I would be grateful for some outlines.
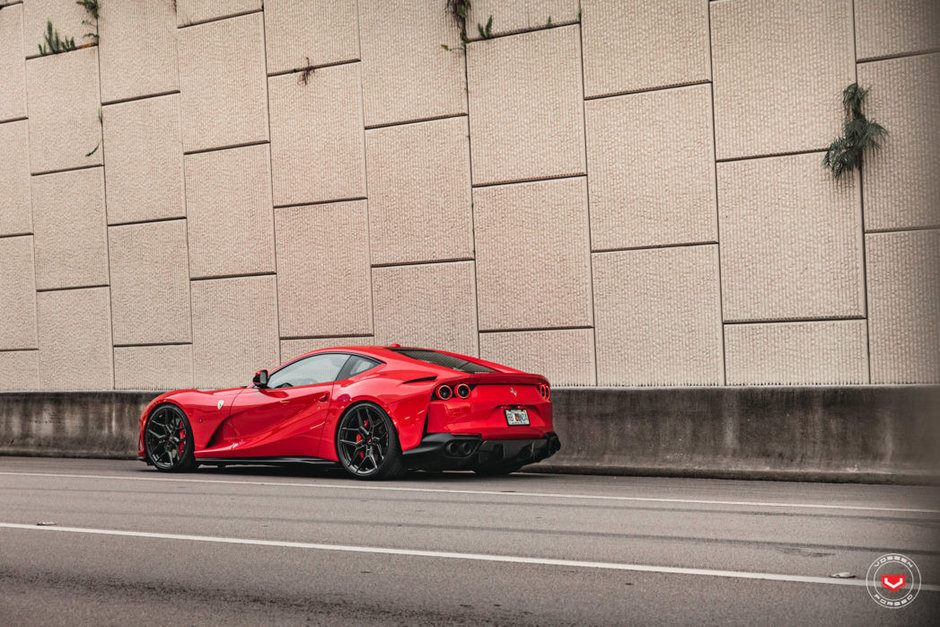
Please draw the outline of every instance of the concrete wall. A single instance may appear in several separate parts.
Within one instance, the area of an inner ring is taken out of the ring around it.
[[[562,452],[533,468],[542,471],[715,477],[877,482],[937,481],[940,476],[940,387],[909,386],[767,387],[681,388],[569,388],[553,392],[556,430],[563,444]]]
[[[563,444],[560,453],[528,470],[609,474],[630,474],[878,482],[934,482],[940,480],[940,414],[940,389],[935,386],[821,386],[811,387],[635,388],[556,388],[553,392],[555,426]],[[0,454],[134,458],[139,414],[154,395],[150,392],[0,393]]]
[[[428,345],[472,354],[547,374],[554,385],[654,386],[839,385],[940,382],[940,155],[940,5],[932,0],[658,0],[646,2],[474,0],[466,50],[443,0],[273,1],[129,0],[102,2],[98,44],[51,57],[37,54],[47,20],[82,43],[84,11],[71,0],[0,0],[0,365],[0,390],[98,390],[240,385],[255,371],[313,347],[374,342]],[[871,89],[867,112],[891,132],[883,150],[866,161],[863,171],[837,183],[820,165],[824,148],[840,133],[841,91],[854,80]],[[493,39],[480,40],[476,26],[493,15]]]

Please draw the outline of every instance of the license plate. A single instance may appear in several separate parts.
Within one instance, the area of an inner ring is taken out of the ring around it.
[[[526,409],[505,409],[505,414],[508,425],[513,426],[524,426],[530,424],[528,415]]]

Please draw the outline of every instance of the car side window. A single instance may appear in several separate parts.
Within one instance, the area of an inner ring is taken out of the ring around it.
[[[275,388],[296,387],[329,382],[337,380],[340,371],[350,356],[346,354],[336,353],[328,353],[308,357],[298,360],[282,368],[271,375],[268,382],[268,388]]]
[[[362,373],[381,364],[382,362],[357,355],[351,355],[348,362],[347,361],[337,378],[342,379],[346,379]]]

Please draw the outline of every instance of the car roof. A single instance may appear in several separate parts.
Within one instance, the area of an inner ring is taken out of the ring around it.
[[[410,368],[419,368],[437,371],[451,369],[413,358],[396,351],[401,350],[415,350],[430,351],[454,356],[467,359],[500,372],[522,372],[503,365],[471,356],[428,348],[392,344],[387,346],[373,345],[339,346],[316,349],[291,358],[280,367],[303,357],[318,354],[337,352],[357,354],[378,359],[384,362],[397,362]]]

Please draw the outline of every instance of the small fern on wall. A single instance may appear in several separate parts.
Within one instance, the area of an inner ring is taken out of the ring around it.
[[[91,44],[96,44],[99,38],[98,31],[99,9],[99,0],[77,0],[76,4],[83,7],[87,13],[87,17],[82,20],[82,24],[94,31],[83,34],[83,39],[89,39]]]
[[[832,171],[837,179],[846,173],[861,168],[865,152],[879,149],[884,138],[888,134],[886,129],[876,122],[867,119],[862,111],[862,105],[869,90],[861,88],[857,83],[852,83],[843,92],[843,105],[845,112],[843,127],[843,134],[831,143],[823,159],[823,166]]]
[[[447,0],[447,9],[451,12],[454,19],[460,29],[460,36],[461,42],[465,45],[469,40],[466,29],[468,14],[471,7],[471,0]]]
[[[47,20],[47,28],[44,37],[44,43],[38,44],[39,53],[42,56],[64,52],[77,49],[74,38],[70,37],[61,37],[57,29],[53,27],[51,20]]]

